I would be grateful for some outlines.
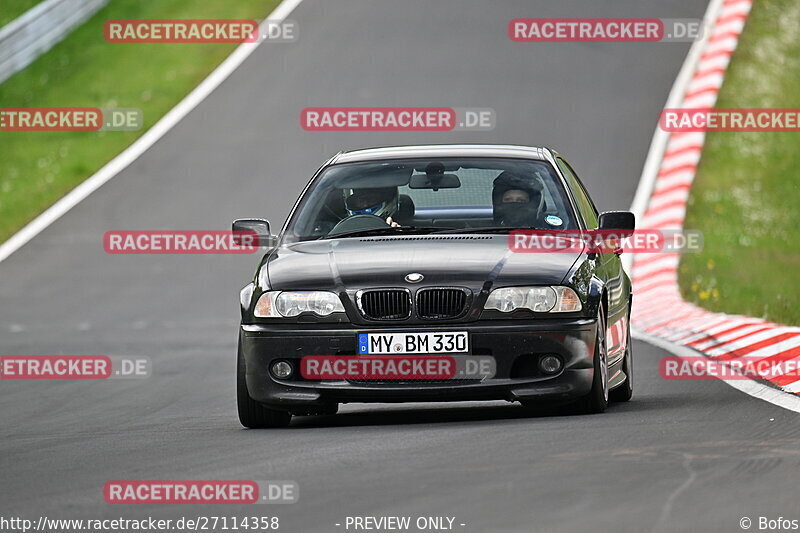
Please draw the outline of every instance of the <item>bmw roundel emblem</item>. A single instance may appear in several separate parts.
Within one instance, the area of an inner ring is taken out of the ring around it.
[[[415,273],[409,273],[409,274],[405,276],[405,280],[410,283],[417,283],[423,280],[424,276],[422,274],[414,272]]]

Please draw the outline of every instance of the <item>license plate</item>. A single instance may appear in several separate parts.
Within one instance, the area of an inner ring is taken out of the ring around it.
[[[409,333],[380,333],[358,334],[358,354],[424,354],[447,353],[467,353],[469,349],[468,332],[411,332]]]

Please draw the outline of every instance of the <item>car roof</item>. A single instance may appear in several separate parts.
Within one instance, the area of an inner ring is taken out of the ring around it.
[[[361,149],[339,153],[330,160],[328,164],[336,164],[390,159],[421,158],[470,157],[504,157],[542,160],[546,161],[552,159],[556,152],[546,147],[538,147],[492,144],[443,144],[441,145],[417,145],[371,148]]]

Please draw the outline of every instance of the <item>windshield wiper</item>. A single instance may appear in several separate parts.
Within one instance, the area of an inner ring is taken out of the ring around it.
[[[454,234],[473,233],[509,233],[516,230],[537,230],[542,228],[531,226],[490,226],[492,227],[487,227],[447,229],[441,231],[437,231],[434,233],[450,233]]]
[[[434,232],[438,233],[441,230],[447,231],[448,228],[443,228],[440,226],[387,226],[387,227],[358,230],[351,231],[327,235],[325,238],[336,238],[379,235],[390,234],[426,234]]]

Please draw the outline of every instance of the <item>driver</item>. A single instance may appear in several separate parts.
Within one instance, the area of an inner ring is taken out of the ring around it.
[[[538,180],[525,178],[505,170],[494,180],[492,193],[493,213],[494,222],[500,226],[521,227],[538,226],[540,204],[542,199],[542,185]]]
[[[385,220],[390,226],[396,227],[400,225],[391,218],[395,216],[399,208],[399,195],[397,187],[386,187],[384,188],[358,189],[352,189],[346,198],[345,205],[347,212],[349,216],[360,215],[372,215],[377,216]]]

